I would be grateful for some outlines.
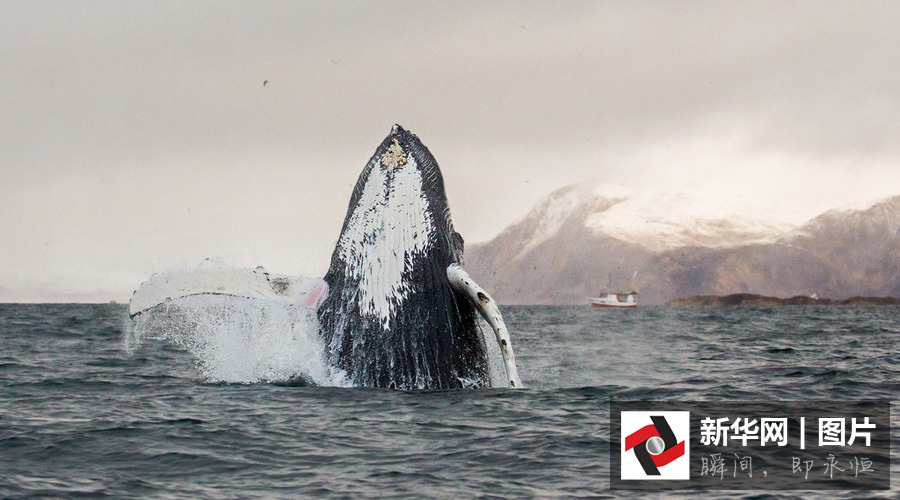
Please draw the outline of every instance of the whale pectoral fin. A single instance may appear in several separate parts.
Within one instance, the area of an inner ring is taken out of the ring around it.
[[[447,268],[447,273],[451,286],[457,291],[465,295],[475,306],[481,315],[492,328],[504,359],[510,387],[518,388],[522,387],[517,371],[514,354],[509,335],[501,314],[495,302],[486,291],[479,286],[472,279],[459,265],[454,263]]]
[[[328,295],[328,285],[324,280],[317,278],[304,278],[272,274],[261,268],[252,269],[235,267],[209,261],[205,261],[197,267],[156,274],[140,285],[131,298],[129,312],[132,317],[157,306],[177,299],[195,295],[222,295],[255,299],[267,299],[279,301],[316,310]]]

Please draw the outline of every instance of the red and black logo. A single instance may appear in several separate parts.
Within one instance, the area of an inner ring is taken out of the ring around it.
[[[625,438],[625,451],[633,450],[646,475],[651,476],[661,476],[659,468],[668,464],[685,454],[685,441],[678,442],[673,432],[664,416],[649,416],[653,424],[642,427]]]

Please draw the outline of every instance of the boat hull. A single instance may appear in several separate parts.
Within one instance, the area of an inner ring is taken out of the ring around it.
[[[621,303],[617,304],[599,303],[591,302],[592,307],[603,308],[632,308],[636,307],[637,303]]]
[[[597,297],[593,297],[589,299],[593,307],[620,308],[631,308],[636,307],[637,303],[635,297],[635,293],[604,293]]]

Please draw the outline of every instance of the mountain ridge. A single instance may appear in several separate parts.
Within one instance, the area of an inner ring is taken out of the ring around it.
[[[466,266],[486,290],[504,304],[584,304],[610,281],[612,289],[638,289],[641,304],[663,304],[679,297],[748,293],[771,296],[821,295],[841,300],[856,296],[900,296],[900,195],[859,206],[829,210],[801,223],[791,223],[788,217],[772,221],[750,205],[734,203],[720,211],[695,195],[682,193],[605,196],[591,186],[573,185],[558,189],[539,202],[525,217],[508,226],[489,242],[471,245],[466,254]],[[655,213],[646,216],[639,211],[655,203]]]

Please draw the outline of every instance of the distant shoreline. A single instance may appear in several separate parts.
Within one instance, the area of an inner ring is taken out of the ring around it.
[[[900,305],[900,298],[890,297],[853,297],[841,300],[822,298],[816,298],[800,295],[788,298],[772,297],[754,294],[739,293],[722,296],[708,295],[695,296],[684,298],[676,298],[666,304],[670,306],[735,306],[739,305],[762,306],[816,305],[825,306],[871,306]]]

